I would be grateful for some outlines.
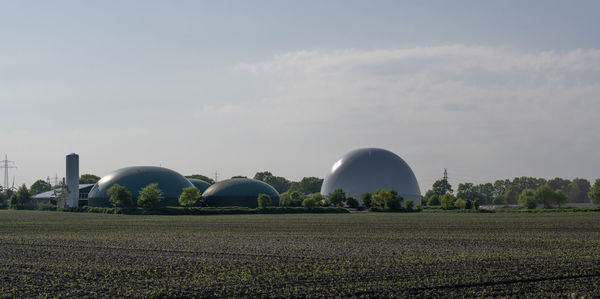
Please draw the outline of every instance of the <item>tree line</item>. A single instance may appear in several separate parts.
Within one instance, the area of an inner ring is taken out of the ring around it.
[[[480,205],[503,204],[515,205],[519,204],[530,208],[541,204],[547,208],[561,205],[568,202],[577,203],[590,202],[596,204],[600,203],[600,178],[591,186],[589,180],[578,178],[571,180],[556,177],[549,180],[543,178],[525,177],[517,177],[512,180],[497,180],[493,183],[486,183],[475,185],[471,183],[459,183],[455,197],[452,187],[446,179],[437,180],[426,193],[423,200],[429,206],[441,206],[445,208]]]

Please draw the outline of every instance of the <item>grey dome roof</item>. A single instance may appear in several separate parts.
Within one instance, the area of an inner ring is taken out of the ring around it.
[[[245,178],[236,178],[222,181],[215,183],[205,190],[202,196],[208,206],[244,206],[253,208],[257,206],[257,196],[262,193],[269,195],[272,200],[272,205],[279,205],[279,194],[273,187],[266,183],[258,180]]]
[[[188,179],[200,192],[201,195],[207,188],[211,186],[211,184],[203,180],[198,179],[188,178]]]
[[[157,183],[159,188],[163,193],[163,200],[162,205],[177,205],[177,200],[184,188],[193,186],[191,182],[180,174],[172,170],[165,168],[153,166],[136,166],[118,169],[102,177],[91,189],[88,197],[90,206],[110,206],[106,191],[115,184],[118,184],[125,187],[131,192],[134,199],[139,196],[139,190],[153,183]]]
[[[388,190],[393,189],[406,200],[412,200],[416,203],[420,203],[421,197],[419,186],[416,178],[413,172],[407,163],[401,158],[395,154],[384,149],[374,148],[364,148],[352,151],[346,154],[340,159],[334,163],[329,173],[324,180],[321,190],[321,194],[328,195],[336,189],[340,188],[344,190],[346,194],[360,200],[360,196],[367,192],[375,192],[381,189]]]

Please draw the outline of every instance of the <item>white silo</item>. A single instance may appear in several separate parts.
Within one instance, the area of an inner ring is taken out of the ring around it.
[[[79,207],[79,155],[73,153],[66,156],[66,184],[69,190],[69,197],[67,202],[67,206],[72,207]]]

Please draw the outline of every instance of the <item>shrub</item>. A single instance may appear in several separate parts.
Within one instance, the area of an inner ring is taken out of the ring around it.
[[[346,200],[346,203],[348,207],[352,208],[356,208],[360,205],[359,204],[358,200],[352,197],[348,197]]]
[[[323,206],[325,203],[325,198],[322,194],[318,193],[313,193],[311,196],[311,197],[315,202],[316,206]]]
[[[437,206],[441,205],[440,199],[438,195],[437,194],[433,194],[428,198],[427,202],[427,206]]]
[[[414,201],[412,200],[407,200],[405,206],[406,204],[406,210],[411,211],[413,210],[414,206]]]
[[[443,195],[441,199],[441,205],[443,209],[452,209],[456,200],[456,197],[453,195],[449,193],[447,193]]]
[[[312,209],[312,208],[316,207],[317,203],[314,197],[308,197],[303,200],[302,205],[303,207]]]
[[[461,209],[465,209],[467,204],[467,201],[464,200],[460,198],[459,198],[454,202],[454,206]]]
[[[266,208],[267,206],[271,205],[272,201],[271,197],[269,195],[262,193],[258,195],[257,199],[258,203],[258,207],[262,209]]]

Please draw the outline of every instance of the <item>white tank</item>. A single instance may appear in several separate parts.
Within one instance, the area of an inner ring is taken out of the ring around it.
[[[69,197],[67,203],[68,207],[79,207],[79,155],[73,153],[66,156],[66,184],[69,190]]]
[[[416,204],[421,203],[421,196],[419,186],[416,178],[412,170],[404,160],[392,152],[383,149],[375,148],[364,148],[349,152],[333,164],[332,168],[324,180],[320,193],[326,196],[338,188],[343,189],[347,195],[355,198],[361,203],[360,196],[367,192],[372,193],[376,192],[380,189],[387,190],[393,189],[406,200],[412,200]]]

